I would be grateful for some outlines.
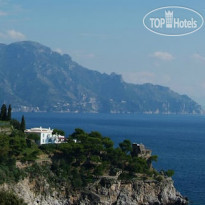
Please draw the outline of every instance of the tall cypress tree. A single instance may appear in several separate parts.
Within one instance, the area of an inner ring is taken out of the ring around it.
[[[24,131],[26,127],[25,119],[24,118],[24,114],[22,117],[20,126],[20,130],[24,132]]]
[[[0,118],[2,121],[6,121],[7,119],[7,108],[5,104],[3,104],[1,108]]]
[[[11,105],[9,105],[8,110],[7,120],[10,121],[11,119],[11,112],[12,110]]]

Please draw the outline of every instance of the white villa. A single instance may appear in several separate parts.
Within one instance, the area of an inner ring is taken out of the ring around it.
[[[50,144],[61,143],[65,141],[65,136],[64,136],[57,134],[51,134],[53,133],[53,129],[48,128],[44,128],[40,127],[38,128],[25,129],[27,130],[23,131],[28,134],[34,133],[39,135],[40,137],[40,141],[39,143],[40,145],[45,144]]]

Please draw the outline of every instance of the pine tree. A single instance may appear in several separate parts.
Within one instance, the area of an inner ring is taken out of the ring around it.
[[[0,119],[0,120],[5,121],[7,120],[7,108],[5,104],[3,104],[1,108]]]
[[[12,110],[11,105],[9,105],[8,110],[7,120],[10,121],[11,119],[11,112]]]
[[[24,115],[23,115],[21,120],[20,129],[20,130],[24,132],[24,131],[26,127],[25,122]]]

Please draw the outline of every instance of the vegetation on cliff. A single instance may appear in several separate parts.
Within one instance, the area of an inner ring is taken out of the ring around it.
[[[6,191],[0,191],[0,204],[3,205],[26,205],[26,203],[24,203],[23,199],[20,198],[15,195],[14,193]]]
[[[11,131],[10,135],[4,133],[0,133],[0,183],[8,182],[15,182],[27,176],[34,178],[41,176],[41,175],[47,178],[48,182],[56,186],[66,185],[68,189],[73,188],[78,189],[92,183],[100,176],[105,175],[110,176],[115,175],[120,172],[121,173],[119,177],[122,179],[129,179],[141,176],[148,178],[154,178],[159,179],[159,173],[150,166],[150,162],[157,159],[157,156],[152,156],[148,159],[142,158],[132,155],[132,148],[130,140],[124,140],[116,149],[111,139],[107,137],[103,137],[100,133],[96,132],[87,133],[81,129],[76,129],[74,133],[67,138],[67,142],[60,144],[51,144],[39,146],[35,143],[33,136],[27,136],[20,130],[16,130],[11,127]],[[19,164],[25,164],[20,167],[15,165]]]
[[[39,192],[40,188],[41,187],[48,183],[50,187],[56,190],[62,190],[63,187],[65,194],[78,190],[80,190],[95,182],[102,177],[114,177],[124,181],[132,181],[133,179],[146,180],[146,179],[160,181],[167,176],[171,176],[173,172],[168,170],[168,171],[159,173],[154,169],[152,167],[152,161],[157,161],[157,156],[141,157],[137,156],[133,151],[132,143],[128,140],[125,140],[115,147],[113,141],[108,137],[103,137],[100,133],[95,131],[88,133],[79,128],[75,129],[74,133],[70,135],[65,143],[57,144],[50,144],[38,146],[36,143],[37,137],[36,135],[26,135],[22,130],[21,123],[13,119],[7,122],[0,122],[0,184],[8,183],[6,184],[16,183],[21,180],[27,178],[35,184],[36,192]],[[4,192],[0,193],[5,195],[6,198],[8,193]],[[61,132],[63,131],[55,129],[55,132]]]

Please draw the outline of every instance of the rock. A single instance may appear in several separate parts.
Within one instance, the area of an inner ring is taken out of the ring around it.
[[[178,192],[176,190],[173,184],[173,180],[170,178],[166,178],[159,182],[154,180],[151,181],[135,180],[131,182],[123,183],[119,180],[114,180],[108,177],[109,178],[102,178],[100,182],[91,188],[90,192],[87,192],[86,200],[86,203],[90,204],[107,205],[107,204],[112,205],[166,205],[170,205],[174,204],[183,205],[188,204],[188,201]],[[98,199],[96,200],[88,195],[92,192],[98,194]],[[83,203],[83,198],[81,197],[76,204]],[[89,199],[89,203],[88,202]]]
[[[165,178],[159,182],[155,180],[135,180],[128,182],[123,182],[117,179],[110,177],[103,177],[87,189],[80,191],[73,192],[69,194],[65,195],[65,192],[60,192],[56,190],[51,189],[46,181],[42,180],[40,189],[36,193],[35,187],[35,183],[31,181],[27,178],[23,180],[16,184],[4,184],[0,186],[0,189],[11,190],[24,200],[28,205],[184,205],[188,204],[188,200],[183,197],[179,192],[177,192],[173,184],[173,180],[170,178]]]

